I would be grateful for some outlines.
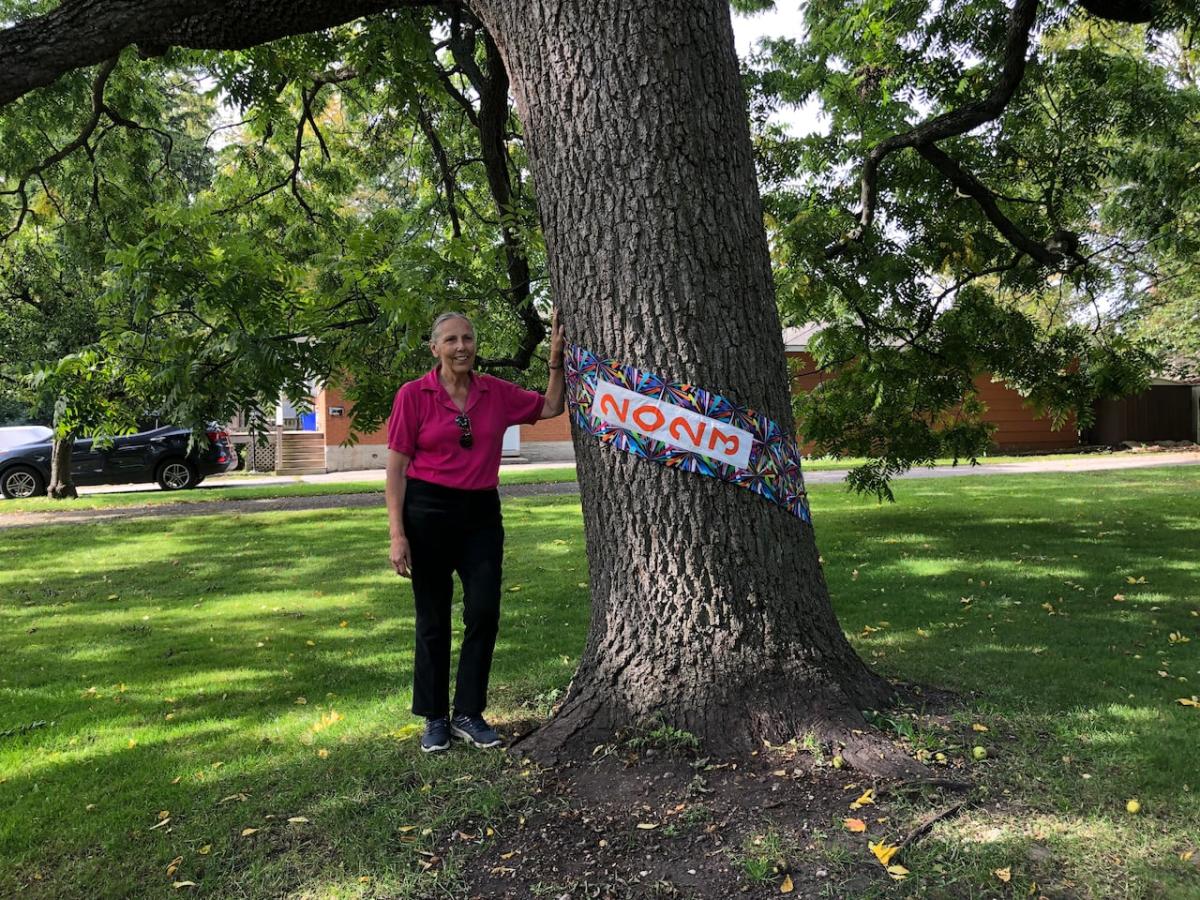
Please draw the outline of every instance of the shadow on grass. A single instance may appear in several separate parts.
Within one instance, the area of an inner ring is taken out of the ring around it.
[[[418,753],[408,711],[412,629],[409,588],[387,571],[384,511],[347,509],[38,529],[1,535],[9,566],[0,576],[1,730],[51,723],[0,739],[0,893],[141,895],[179,879],[197,881],[213,895],[276,895],[288,892],[426,894],[450,875],[421,871],[435,845],[460,830],[505,839],[501,810],[523,797],[519,774],[503,758],[462,753],[431,759]],[[898,504],[881,506],[830,487],[813,491],[817,535],[837,612],[866,660],[888,675],[960,691],[969,701],[961,716],[988,721],[989,759],[973,770],[996,804],[934,834],[913,857],[914,876],[901,890],[928,896],[986,895],[979,867],[1015,865],[1014,885],[1054,876],[1063,892],[1111,894],[1114,856],[1149,886],[1129,895],[1170,894],[1191,875],[1174,850],[1200,841],[1193,748],[1200,745],[1200,715],[1173,702],[1200,685],[1200,528],[1196,469],[901,483]],[[577,498],[545,498],[506,505],[507,552],[503,623],[493,676],[493,711],[502,722],[543,709],[569,676],[587,628],[587,574]],[[1137,795],[1146,811],[1137,822],[1123,818],[1125,799]]]
[[[441,862],[423,872],[422,853],[470,820],[492,817],[518,796],[520,776],[503,756],[458,752],[433,760],[418,752],[410,701],[412,627],[410,586],[387,570],[385,517],[381,510],[338,510],[49,528],[4,534],[7,568],[0,576],[0,651],[5,657],[0,699],[0,771],[0,895],[140,896],[178,880],[194,880],[217,894],[273,896],[314,885],[353,893],[367,888],[401,896],[450,877]],[[528,716],[531,706],[569,677],[586,622],[586,576],[577,499],[531,501],[507,514],[506,583],[523,589],[504,597],[502,636],[495,661],[493,710],[499,721]],[[177,855],[185,858],[168,877],[166,870]],[[549,529],[560,543],[543,546]],[[164,811],[169,824],[154,829]]]

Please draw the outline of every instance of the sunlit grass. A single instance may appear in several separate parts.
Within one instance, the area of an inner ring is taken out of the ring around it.
[[[503,811],[529,802],[519,769],[500,755],[457,751],[433,760],[418,753],[409,702],[412,625],[410,589],[387,570],[384,512],[373,508],[179,518],[0,532],[0,896],[143,896],[170,893],[173,881],[195,880],[209,896],[421,896],[452,887],[462,853],[423,872],[420,855],[459,830],[504,841],[512,822]],[[1200,689],[1200,468],[902,483],[896,504],[880,505],[830,485],[813,488],[813,509],[825,570],[842,624],[868,662],[889,676],[952,689],[963,697],[962,720],[987,722],[988,761],[973,768],[987,802],[941,825],[905,858],[913,875],[890,890],[948,898],[1027,891],[1035,881],[1049,896],[1191,896],[1200,870],[1179,855],[1200,845],[1200,783],[1195,764],[1200,712],[1174,702]],[[503,725],[543,714],[570,677],[587,629],[587,570],[577,497],[509,501],[504,611],[489,713]],[[1005,890],[991,872],[1004,866],[1013,872]],[[1143,806],[1136,818],[1123,807],[1134,796]]]

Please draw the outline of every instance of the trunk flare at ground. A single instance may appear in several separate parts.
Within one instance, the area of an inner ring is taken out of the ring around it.
[[[572,342],[665,376],[726,394],[792,428],[786,369],[728,6],[724,0],[531,0],[479,0],[473,5],[495,37],[508,67],[531,158],[556,299]],[[593,601],[591,628],[578,670],[558,714],[528,743],[535,755],[590,747],[621,727],[653,714],[700,737],[710,750],[739,751],[793,738],[809,730],[846,733],[861,724],[860,709],[884,705],[892,692],[853,652],[833,614],[811,527],[748,491],[632,458],[575,433]]]
[[[51,477],[47,492],[52,499],[73,499],[77,497],[77,491],[72,478],[71,463],[74,440],[74,435],[68,435],[66,438],[53,440],[51,454]]]

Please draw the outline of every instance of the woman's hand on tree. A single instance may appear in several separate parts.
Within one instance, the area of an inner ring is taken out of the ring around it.
[[[406,536],[392,537],[390,558],[392,564],[398,576],[411,577],[411,552]]]
[[[563,355],[565,342],[564,329],[559,320],[558,310],[555,308],[552,313],[552,317],[550,329],[550,337],[549,366],[553,368],[560,367],[563,363]]]

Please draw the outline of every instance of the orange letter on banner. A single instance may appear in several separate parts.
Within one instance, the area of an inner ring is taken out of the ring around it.
[[[649,405],[644,405],[637,408],[634,412],[632,417],[635,424],[644,432],[649,433],[661,428],[665,421],[664,415],[657,407]],[[643,414],[650,413],[657,418],[653,425],[648,424],[642,420]]]
[[[737,435],[726,435],[714,427],[710,432],[709,449],[711,450],[715,449],[718,439],[723,442],[725,446],[721,452],[729,456],[735,455],[738,451],[740,444],[739,439]]]
[[[599,410],[601,417],[605,412],[607,403],[608,410],[616,416],[623,425],[628,415],[629,399],[622,400],[619,409],[616,400],[614,396],[610,394],[602,394],[599,403]]]
[[[697,428],[694,434],[691,425],[686,419],[681,418],[677,418],[671,421],[669,428],[669,432],[672,437],[679,441],[683,441],[680,430],[685,430],[690,441],[695,447],[701,447],[703,436],[705,432],[707,423],[703,422],[697,423]]]

